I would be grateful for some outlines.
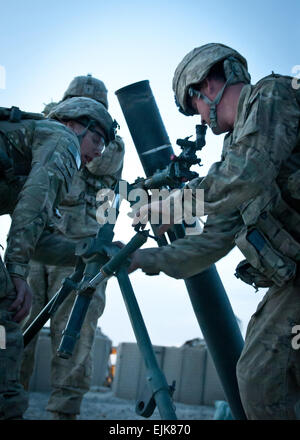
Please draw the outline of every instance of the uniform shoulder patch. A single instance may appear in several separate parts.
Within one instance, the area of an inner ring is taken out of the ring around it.
[[[80,155],[75,145],[73,144],[69,144],[69,146],[67,148],[68,150],[72,155],[74,159],[78,170],[80,169],[81,164],[81,160]]]

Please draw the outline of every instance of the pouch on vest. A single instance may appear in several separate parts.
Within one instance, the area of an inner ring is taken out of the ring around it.
[[[7,214],[11,214],[14,210],[18,195],[22,188],[25,182],[26,178],[25,176],[16,176],[15,173],[13,163],[10,157],[6,154],[5,150],[1,148],[1,137],[0,140],[0,192],[1,196],[0,207],[0,215]]]
[[[273,281],[264,276],[263,273],[256,269],[246,260],[242,260],[236,268],[235,274],[236,278],[240,279],[244,282],[250,285],[256,289],[256,292],[260,287],[265,288],[270,287],[274,285]]]
[[[296,262],[281,252],[275,249],[262,231],[256,226],[245,227],[236,235],[235,240],[236,244],[251,265],[268,279],[278,286],[282,286],[295,276],[297,268]]]
[[[6,140],[8,145],[14,145],[9,136],[9,130],[6,131],[6,127],[2,127],[0,131],[0,172],[3,178],[4,174],[5,179],[11,182],[15,181],[20,176],[26,176],[30,173],[30,168],[22,155],[17,148],[10,148],[2,145],[3,143],[1,137]],[[21,120],[40,120],[45,118],[42,114],[21,111],[18,107],[4,108],[6,107],[0,107],[0,121],[7,121],[8,124],[15,123],[17,128]],[[8,151],[10,152],[8,157]]]

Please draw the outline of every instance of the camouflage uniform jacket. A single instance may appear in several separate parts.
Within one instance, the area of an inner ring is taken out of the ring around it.
[[[170,245],[157,249],[146,249],[141,251],[140,259],[143,270],[148,273],[156,273],[162,271],[175,278],[186,278],[202,271],[228,253],[235,245],[235,236],[245,223],[255,222],[255,218],[270,202],[274,197],[274,193],[279,193],[288,204],[299,213],[299,197],[290,186],[300,165],[300,141],[299,132],[300,110],[300,91],[292,88],[292,78],[272,74],[258,82],[255,86],[245,85],[241,92],[233,131],[225,136],[221,161],[213,164],[205,178],[190,182],[189,187],[204,189],[205,213],[208,217],[202,234],[177,240]]]
[[[78,239],[93,236],[97,233],[100,226],[96,218],[96,213],[99,203],[97,200],[97,192],[103,188],[113,188],[121,175],[123,165],[124,147],[123,141],[118,135],[115,140],[108,145],[101,157],[101,161],[98,166],[97,171],[97,175],[90,173],[86,167],[79,171],[75,176],[70,190],[58,208],[61,215],[62,216],[60,220],[53,219],[56,229],[65,236],[72,239]]]
[[[19,175],[28,176],[23,187],[14,201],[11,226],[8,237],[5,259],[7,268],[11,275],[15,275],[25,279],[27,275],[27,265],[34,251],[37,242],[44,229],[48,218],[53,215],[53,210],[65,196],[70,189],[73,176],[80,166],[80,148],[76,135],[69,129],[56,121],[32,120],[23,120],[17,123],[4,121],[0,121],[0,147],[13,160],[15,174]],[[0,191],[4,193],[5,185],[0,185]]]

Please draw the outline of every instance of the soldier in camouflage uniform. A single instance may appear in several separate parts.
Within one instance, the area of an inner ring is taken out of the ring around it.
[[[0,419],[21,418],[27,406],[27,397],[20,383],[20,366],[23,348],[23,341],[19,323],[29,313],[31,302],[31,290],[26,281],[29,261],[33,254],[37,243],[49,218],[53,217],[53,211],[60,201],[64,199],[71,186],[72,180],[79,167],[100,154],[104,144],[111,140],[111,129],[113,122],[104,106],[87,98],[69,100],[67,112],[64,112],[65,104],[60,105],[60,122],[52,120],[32,119],[30,114],[25,114],[16,109],[0,109],[0,156],[1,170],[0,181],[1,203],[0,214],[11,214],[11,225],[8,237],[5,258],[6,268],[0,258],[0,324],[6,333],[6,348],[0,350]]]
[[[300,351],[292,347],[293,327],[300,324],[300,280],[299,276],[300,242],[299,172],[300,156],[300,90],[293,87],[292,78],[273,73],[262,79],[255,85],[251,85],[246,60],[236,51],[221,44],[208,44],[195,49],[184,57],[175,72],[173,87],[178,105],[185,115],[200,114],[215,134],[226,133],[221,160],[212,165],[205,179],[192,180],[187,187],[204,189],[204,211],[208,217],[202,234],[178,240],[163,248],[139,250],[134,254],[130,270],[140,268],[147,273],[157,273],[161,271],[175,278],[186,278],[202,271],[229,253],[236,244],[247,259],[237,266],[237,276],[256,287],[270,287],[249,323],[244,348],[237,366],[237,375],[241,397],[248,419],[300,419]],[[143,218],[150,209],[157,212],[169,206],[167,201],[160,206],[155,204],[141,208],[140,214]],[[181,197],[179,192],[174,197]]]
[[[124,145],[121,137],[117,136],[115,140],[108,145],[102,155],[87,164],[75,177],[70,191],[59,207],[61,219],[53,218],[53,225],[48,227],[47,234],[43,236],[47,241],[47,245],[39,245],[39,261],[44,260],[48,262],[48,253],[41,255],[43,248],[48,248],[48,243],[52,241],[51,247],[53,255],[56,248],[56,255],[53,262],[62,263],[56,259],[62,255],[64,259],[68,257],[74,260],[74,251],[71,247],[81,239],[94,236],[98,232],[99,226],[96,217],[97,206],[96,197],[98,191],[103,188],[113,188],[121,176],[124,152]],[[61,339],[62,332],[65,327],[75,299],[74,293],[67,298],[52,318],[50,326],[53,357],[51,364],[51,378],[52,392],[48,403],[47,410],[52,412],[52,419],[76,419],[76,415],[80,413],[80,407],[83,396],[89,390],[92,372],[92,363],[91,350],[99,317],[103,314],[105,303],[105,282],[97,288],[90,305],[82,328],[80,337],[71,359],[62,359],[55,355]],[[74,265],[49,265],[31,261],[28,282],[34,293],[32,310],[26,326],[30,324],[46,304],[60,288],[62,280],[73,272]],[[74,78],[63,97],[63,101],[76,96],[84,96],[95,99],[108,108],[107,91],[103,82],[88,75]],[[27,390],[33,370],[37,337],[25,348],[21,371],[21,381]],[[50,114],[55,114],[55,108],[51,108]]]
[[[51,101],[50,103],[46,104],[42,112],[42,113],[45,117],[49,117],[48,116],[51,111],[52,110],[59,104],[56,102]]]

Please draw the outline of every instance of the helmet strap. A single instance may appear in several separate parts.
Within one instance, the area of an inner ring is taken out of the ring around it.
[[[90,120],[87,126],[86,126],[82,132],[76,135],[80,145],[81,146],[82,141],[90,127],[92,123]]]
[[[194,95],[203,100],[210,108],[210,127],[214,133],[219,133],[220,129],[218,125],[217,116],[217,106],[221,100],[224,93],[225,89],[229,84],[233,76],[232,72],[220,90],[214,100],[211,100],[201,92],[190,87],[191,91],[189,92],[190,96]]]

